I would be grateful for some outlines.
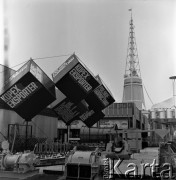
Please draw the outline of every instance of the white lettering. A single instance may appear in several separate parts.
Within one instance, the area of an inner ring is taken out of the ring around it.
[[[93,110],[89,110],[91,111],[88,111],[80,116],[79,116],[82,121],[84,121],[94,114],[95,112]]]
[[[78,71],[77,72],[81,73],[79,74],[81,75],[85,78],[83,79],[86,79],[91,75],[87,72],[89,71],[85,71],[87,70],[82,66],[79,64],[74,68]]]
[[[62,117],[63,119],[64,120],[68,122],[69,121],[75,117],[79,114],[76,109],[75,105],[71,102],[63,102],[63,103],[54,109],[58,115]]]
[[[130,176],[132,172],[133,174],[132,173],[133,177],[136,177],[138,174],[138,169],[137,165],[133,163],[129,163],[127,166],[127,167],[131,167],[131,166],[134,168],[127,170],[125,173],[125,175],[128,179]]]
[[[15,107],[33,92],[39,87],[33,82],[30,83],[30,84],[23,89],[22,90],[17,87],[17,85],[15,85],[8,91],[3,95],[0,98],[5,102],[12,108],[14,108]]]
[[[68,64],[74,60],[74,57],[73,57],[69,59],[64,62],[52,75],[53,78],[57,76],[57,74],[65,68]]]
[[[106,90],[103,86],[100,86],[94,90],[94,92],[98,97],[104,105],[105,107],[109,105],[109,103],[107,99],[107,98],[111,97],[110,96]]]
[[[8,90],[6,94],[5,92],[5,94],[1,96],[1,99],[5,102],[6,102],[11,99],[11,98],[17,94],[21,91],[15,84],[9,91]]]
[[[87,71],[87,75],[86,72],[83,68],[82,69],[80,65],[79,67],[79,64],[74,68],[68,73],[79,83],[77,84],[80,84],[84,89],[85,90],[87,91],[85,92],[89,92],[92,88],[92,87],[86,80],[86,79],[89,75]]]

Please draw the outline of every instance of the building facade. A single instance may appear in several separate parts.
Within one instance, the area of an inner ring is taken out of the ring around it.
[[[174,104],[174,98],[170,98],[168,99],[163,101],[159,103],[153,105],[150,111],[149,121],[150,127],[151,131],[152,129],[151,136],[151,142],[156,145],[157,145],[161,142],[165,141],[174,140],[176,139],[176,132],[175,134],[176,128],[176,110]]]
[[[145,146],[146,146],[146,143],[143,143],[146,138],[149,135],[145,132],[141,134],[141,130],[144,130],[148,128],[148,121],[147,116],[142,114],[142,111],[137,108],[135,103],[114,103],[108,107],[104,110],[102,111],[105,113],[105,117],[96,123],[90,128],[86,127],[86,125],[81,121],[79,120],[73,121],[69,127],[61,120],[58,121],[58,139],[63,142],[65,141],[66,142],[68,138],[70,142],[71,141],[78,141],[82,143],[99,143],[101,142],[106,143],[108,140],[108,134],[115,126],[118,134],[126,134],[127,139],[130,144],[131,148],[135,150],[136,148],[140,149]],[[69,133],[69,139],[67,136]]]

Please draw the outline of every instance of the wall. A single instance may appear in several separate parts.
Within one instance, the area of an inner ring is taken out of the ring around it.
[[[38,115],[34,117],[30,123],[29,121],[29,125],[32,125],[33,135],[33,136],[41,138],[45,138],[47,137],[51,139],[57,137],[57,126],[58,122],[57,118],[46,116],[40,115]],[[16,123],[21,125],[25,125],[25,121],[19,115],[13,111],[4,109],[0,109],[0,131],[3,135],[7,137],[8,133],[8,124],[14,124]],[[25,131],[25,127],[24,127],[22,128],[21,129],[21,134],[23,134],[24,136]],[[2,141],[4,139],[1,134],[0,137],[0,141]]]

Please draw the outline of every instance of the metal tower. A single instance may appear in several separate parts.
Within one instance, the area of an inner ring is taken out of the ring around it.
[[[130,25],[128,43],[127,56],[126,61],[126,65],[124,79],[124,85],[123,98],[122,102],[135,102],[136,106],[140,109],[142,109],[145,107],[145,103],[144,99],[142,82],[140,70],[139,60],[138,55],[134,29],[132,14],[132,9],[128,10],[131,11],[131,17],[129,25]]]

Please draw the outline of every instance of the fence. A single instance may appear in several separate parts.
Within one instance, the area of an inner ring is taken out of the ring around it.
[[[35,154],[44,155],[49,155],[61,153],[59,154],[63,155],[62,154],[64,155],[65,154],[72,149],[73,149],[73,145],[67,143],[53,142],[46,142],[42,143],[37,143],[35,146],[34,152]]]

